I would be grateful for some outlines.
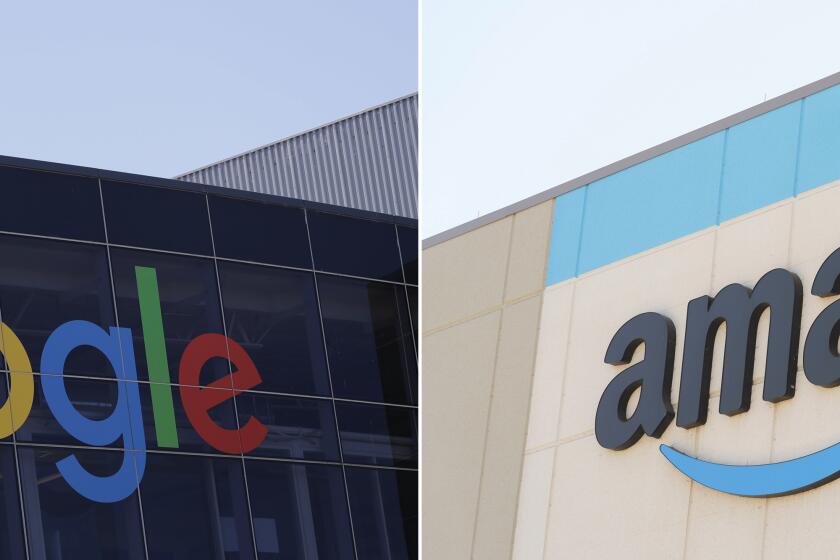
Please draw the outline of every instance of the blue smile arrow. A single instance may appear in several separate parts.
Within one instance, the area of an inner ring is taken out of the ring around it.
[[[757,465],[728,465],[705,461],[686,455],[664,444],[660,445],[660,451],[675,467],[692,480],[712,489],[731,494],[750,497],[769,497],[787,495],[810,489],[831,481],[840,476],[840,442],[817,452],[787,461]]]

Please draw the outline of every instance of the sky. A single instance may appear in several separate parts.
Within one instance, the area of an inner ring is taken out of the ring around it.
[[[256,0],[245,2],[209,0],[146,0],[132,3],[96,0],[71,2],[53,0],[48,2],[3,2],[0,14],[0,154],[166,177],[185,172],[417,91],[417,0]]]
[[[421,5],[422,46],[421,85],[422,234],[424,238],[458,225],[831,74],[840,71],[837,23],[840,19],[840,2],[797,0],[672,2],[650,0],[585,2],[525,0],[424,0]]]

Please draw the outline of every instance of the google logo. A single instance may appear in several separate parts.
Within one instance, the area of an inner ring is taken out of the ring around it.
[[[146,451],[138,383],[118,383],[116,402],[110,415],[102,419],[91,419],[80,413],[73,404],[66,390],[63,376],[66,359],[75,349],[85,346],[95,349],[108,360],[118,380],[138,381],[131,328],[111,327],[107,330],[89,321],[71,320],[57,327],[49,336],[42,352],[40,368],[43,395],[51,413],[68,434],[89,446],[108,446],[122,438],[125,448],[134,450],[134,461],[126,453],[118,471],[108,476],[100,476],[87,471],[73,454],[55,463],[59,472],[73,489],[86,498],[100,503],[112,503],[127,498],[135,491],[145,471]],[[192,339],[183,352],[178,369],[179,392],[187,418],[206,443],[221,453],[234,454],[251,452],[262,444],[269,430],[258,419],[251,417],[237,429],[224,428],[213,421],[209,413],[215,407],[260,383],[262,379],[252,359],[241,345],[221,334],[207,333]],[[156,438],[159,446],[174,449],[179,447],[167,353],[165,348],[163,326],[156,272],[155,268],[135,266],[145,355],[148,369]],[[27,421],[32,409],[35,387],[33,375],[11,375],[8,399],[0,408],[0,438],[10,437]],[[28,354],[17,334],[6,323],[0,323],[0,350],[11,373],[34,373]],[[232,373],[201,386],[200,377],[203,366],[212,359],[228,359],[232,365]]]

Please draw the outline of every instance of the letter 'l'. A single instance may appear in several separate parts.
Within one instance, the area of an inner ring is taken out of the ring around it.
[[[175,419],[168,361],[165,344],[158,286],[155,268],[135,266],[135,271],[141,317],[142,329],[145,351],[152,401],[157,443],[159,447],[178,448],[179,444]]]

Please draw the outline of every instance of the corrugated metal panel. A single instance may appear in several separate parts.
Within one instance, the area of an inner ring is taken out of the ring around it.
[[[416,219],[418,214],[418,95],[413,94],[295,136],[176,177],[180,180],[285,196]]]

